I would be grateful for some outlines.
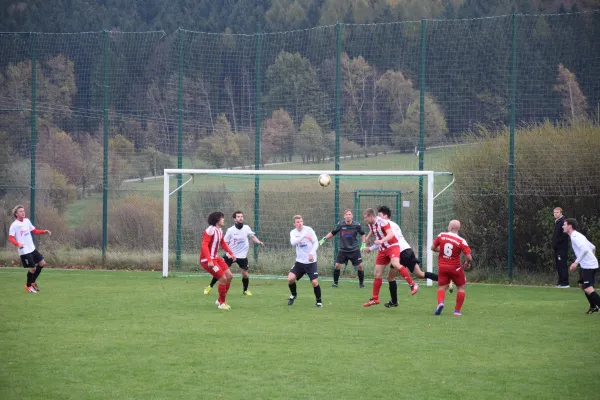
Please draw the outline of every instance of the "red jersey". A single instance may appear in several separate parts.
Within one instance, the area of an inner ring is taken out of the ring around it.
[[[448,232],[444,232],[439,234],[434,241],[433,245],[440,248],[438,259],[438,267],[461,267],[461,252],[466,255],[471,254],[471,250],[466,241],[456,234]]]
[[[375,223],[368,225],[371,232],[374,236],[376,240],[382,240],[388,233],[393,231],[391,226],[388,221],[378,216],[377,215]],[[399,242],[395,234],[390,240],[386,241],[379,245],[380,249],[384,250],[393,246],[398,246]]]
[[[228,253],[233,254],[227,244],[224,240],[224,236],[221,228],[216,227],[211,225],[205,230],[203,235],[200,256],[200,262],[211,262],[214,258],[218,256],[218,252],[219,246]]]

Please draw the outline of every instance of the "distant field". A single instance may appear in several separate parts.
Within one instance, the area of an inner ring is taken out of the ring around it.
[[[24,269],[0,268],[0,355],[0,399],[10,399],[356,399],[595,399],[600,343],[595,336],[600,316],[583,314],[588,304],[580,290],[482,285],[469,285],[462,318],[451,315],[456,295],[448,295],[445,313],[438,317],[432,315],[436,302],[434,289],[424,288],[411,297],[406,285],[399,285],[400,308],[361,307],[370,295],[371,285],[360,290],[354,282],[342,281],[339,289],[332,289],[322,280],[324,308],[315,309],[313,292],[306,279],[298,283],[299,298],[291,308],[286,305],[288,290],[285,280],[251,279],[252,297],[242,296],[240,279],[234,279],[228,300],[232,311],[216,310],[214,294],[203,296],[202,289],[209,281],[209,277],[193,275],[162,279],[159,273],[47,270],[38,279],[42,292],[34,295],[24,292]],[[382,298],[388,300],[388,287],[382,287]]]

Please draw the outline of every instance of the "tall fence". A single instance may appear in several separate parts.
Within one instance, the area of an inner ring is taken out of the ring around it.
[[[552,269],[549,242],[552,229],[552,207],[559,206],[582,222],[587,235],[596,242],[600,239],[599,204],[600,184],[598,151],[600,147],[600,12],[552,15],[515,15],[465,20],[427,20],[379,24],[340,24],[290,32],[263,32],[259,25],[255,34],[213,34],[180,29],[173,33],[108,31],[67,34],[29,33],[0,33],[0,220],[4,228],[0,235],[5,244],[13,204],[24,203],[33,222],[52,229],[55,254],[71,253],[66,249],[98,249],[105,261],[107,252],[128,249],[161,251],[161,176],[163,168],[282,168],[414,170],[453,171],[455,176],[451,214],[463,220],[463,231],[481,261],[512,276],[513,270],[536,271]],[[187,223],[178,211],[174,228],[180,233]],[[260,228],[259,205],[255,205],[252,223]],[[177,194],[177,210],[181,210],[183,198]],[[202,226],[205,215],[192,222]],[[80,262],[61,258],[64,265]],[[331,223],[340,218],[336,207]],[[257,200],[261,182],[255,181]],[[421,203],[419,232],[423,226]]]

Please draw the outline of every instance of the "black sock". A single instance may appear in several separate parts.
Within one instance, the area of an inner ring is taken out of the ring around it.
[[[389,281],[389,289],[391,297],[392,303],[396,304],[397,302],[398,304],[397,287],[397,283],[394,279],[394,281]]]
[[[321,290],[320,285],[315,286],[317,287],[313,287],[316,300],[317,303],[321,303]]]
[[[296,282],[293,283],[288,285],[290,289],[291,295],[293,295],[295,298],[297,295],[296,286]]]
[[[243,287],[243,291],[247,291],[248,290],[249,278],[242,278]]]
[[[210,287],[214,287],[214,286],[218,281],[218,279],[217,279],[214,277],[213,277],[210,284]]]
[[[33,281],[31,282],[36,282],[38,277],[43,269],[44,268],[38,265],[36,268],[36,270],[33,276]]]
[[[595,306],[595,305],[590,297],[590,295],[584,292],[589,303],[591,308],[594,308]]]
[[[336,268],[334,271],[334,284],[338,284],[339,279],[341,271],[339,271],[341,270]]]
[[[438,275],[434,273],[429,272],[425,272],[425,278],[430,279],[434,281],[438,281]]]
[[[33,282],[33,273],[32,273],[28,271],[27,274],[27,286],[30,287],[32,282]]]
[[[598,293],[594,291],[590,294],[589,295],[589,299],[592,304],[592,301],[594,305],[598,307],[600,307],[600,295],[598,295]]]
[[[359,285],[360,284],[361,286],[364,282],[364,271],[362,270],[358,270]]]

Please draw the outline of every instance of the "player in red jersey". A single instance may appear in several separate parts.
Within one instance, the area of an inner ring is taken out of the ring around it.
[[[215,278],[219,281],[218,289],[219,297],[216,303],[219,309],[229,310],[231,308],[226,302],[226,297],[233,276],[227,264],[217,253],[220,246],[234,262],[237,259],[225,241],[222,229],[224,222],[224,214],[221,212],[214,212],[209,215],[207,220],[209,225],[203,235],[200,256],[200,265]]]
[[[438,286],[437,297],[438,305],[434,313],[436,315],[440,315],[444,307],[445,293],[449,285],[452,280],[456,285],[458,290],[454,315],[461,316],[461,309],[465,299],[465,292],[466,280],[463,268],[469,269],[472,261],[471,250],[465,240],[458,235],[461,226],[458,220],[449,221],[448,232],[439,233],[432,246],[432,251],[439,252],[438,261]],[[461,263],[461,253],[465,254],[466,260],[463,265]]]
[[[397,270],[400,274],[412,288],[414,294],[418,290],[418,286],[413,281],[407,269],[400,264],[400,250],[399,243],[388,221],[376,215],[375,210],[369,207],[363,214],[365,221],[368,225],[370,231],[366,239],[367,241],[372,235],[377,239],[373,242],[379,246],[374,273],[374,282],[372,292],[372,297],[364,305],[365,307],[380,304],[379,295],[380,289],[382,285],[382,277],[383,271],[387,265],[391,263],[392,267]]]

